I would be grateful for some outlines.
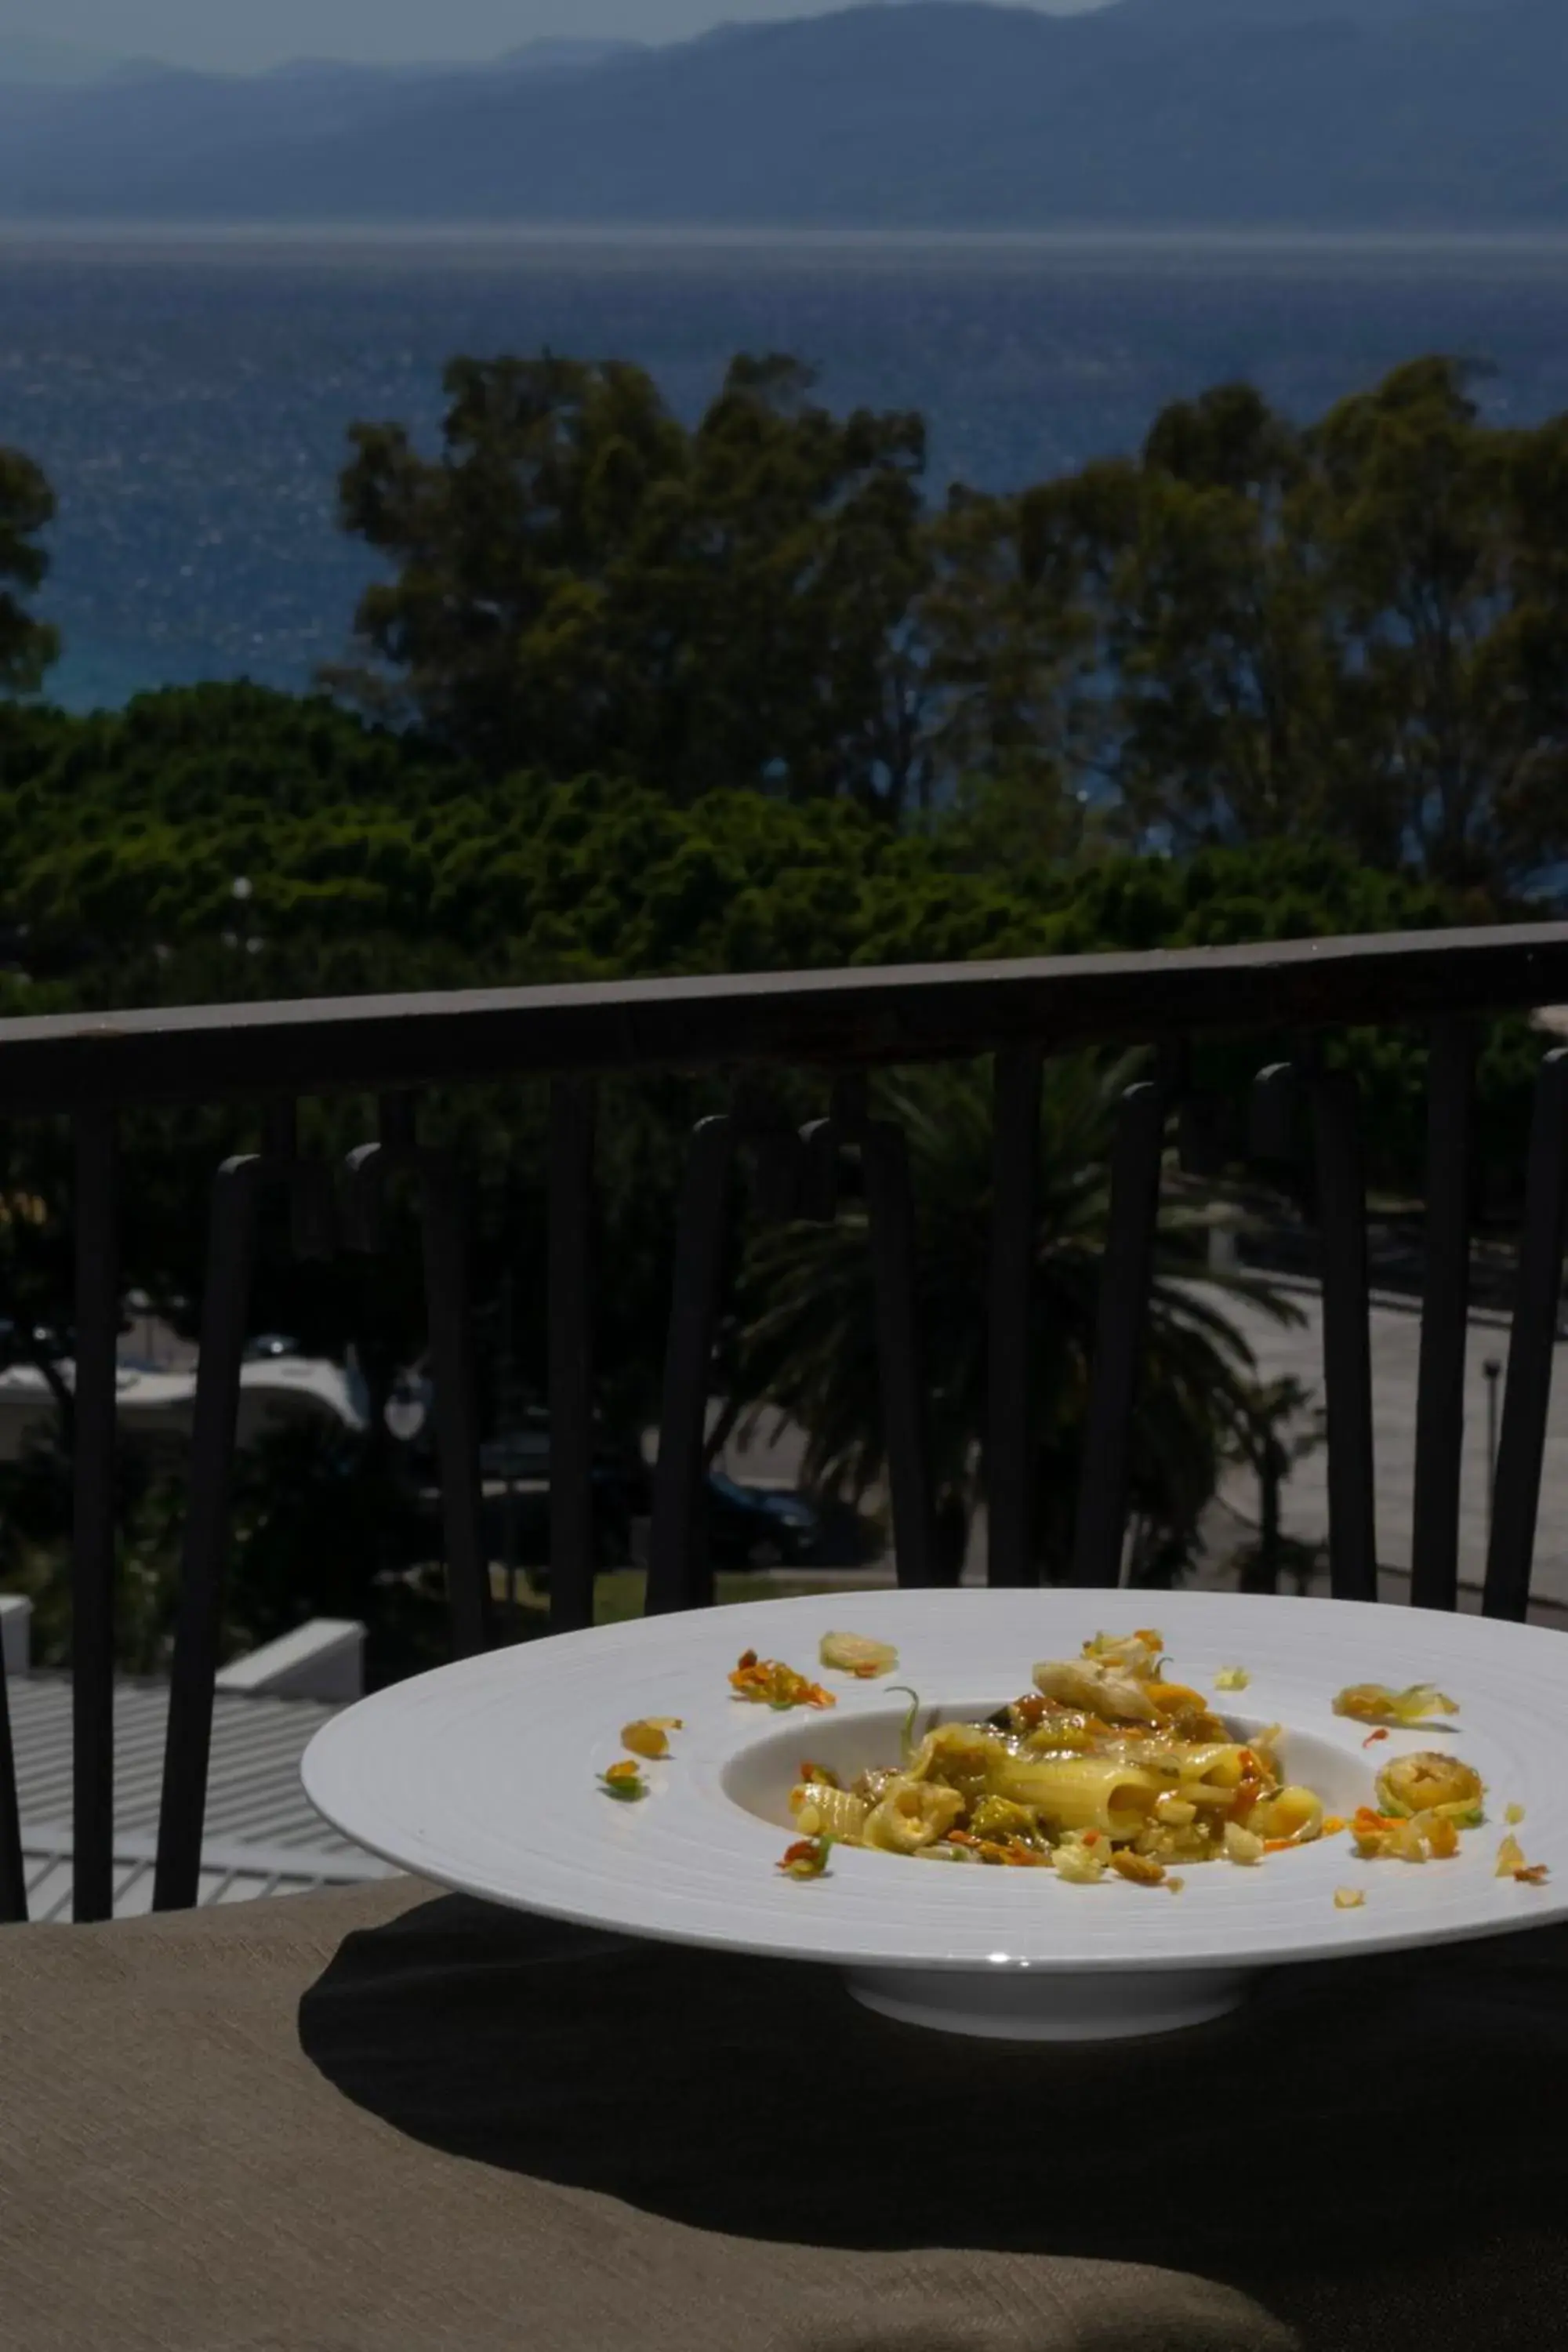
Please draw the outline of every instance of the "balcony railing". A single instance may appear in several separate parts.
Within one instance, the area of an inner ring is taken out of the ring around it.
[[[1073,1581],[1109,1587],[1121,1573],[1139,1356],[1169,1122],[1176,1118],[1184,1164],[1203,1170],[1205,1124],[1190,1089],[1187,1045],[1205,1037],[1288,1034],[1302,1041],[1295,1063],[1266,1071],[1253,1090],[1252,1117],[1265,1141],[1288,1096],[1309,1109],[1321,1254],[1331,1592],[1351,1600],[1376,1597],[1365,1192],[1356,1082],[1322,1063],[1320,1033],[1342,1025],[1421,1025],[1430,1034],[1426,1217],[1411,1598],[1421,1606],[1455,1607],[1478,1019],[1568,1001],[1568,924],[1181,952],[87,1014],[0,1022],[0,1103],[10,1118],[67,1114],[75,1140],[74,1668],[76,1917],[107,1916],[111,1903],[115,1381],[121,1297],[119,1135],[123,1113],[144,1105],[265,1104],[266,1148],[226,1161],[214,1174],[154,1900],[163,1908],[194,1902],[199,1868],[241,1360],[262,1199],[281,1193],[300,1255],[374,1244],[384,1187],[395,1175],[418,1184],[452,1642],[458,1654],[482,1647],[491,1633],[489,1569],[482,1540],[463,1170],[416,1135],[420,1089],[529,1076],[549,1080],[552,1628],[592,1622],[594,1319],[590,1237],[596,1079],[672,1070],[732,1079],[731,1108],[695,1127],[679,1204],[646,1601],[650,1612],[702,1604],[712,1595],[700,1530],[709,1386],[721,1301],[721,1206],[738,1155],[754,1160],[764,1213],[831,1216],[839,1153],[859,1152],[873,1274],[896,1569],[905,1585],[938,1581],[917,1323],[912,1200],[903,1134],[870,1109],[866,1075],[878,1067],[994,1057],[986,1454],[991,1581],[1030,1580],[1030,1300],[1041,1073],[1048,1055],[1110,1043],[1156,1048],[1152,1076],[1127,1091],[1119,1115],[1074,1544]],[[1521,1618],[1529,1598],[1568,1198],[1568,1055],[1545,1055],[1537,1081],[1484,1608]],[[297,1149],[296,1106],[342,1093],[380,1097],[379,1136],[337,1169]],[[13,1772],[0,1681],[0,1918],[26,1916]],[[767,1114],[749,1074],[786,1066],[820,1080],[824,1117],[800,1132]]]

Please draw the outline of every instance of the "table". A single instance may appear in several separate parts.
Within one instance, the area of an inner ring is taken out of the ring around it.
[[[854,2008],[830,1971],[609,1939],[399,1882],[94,1927],[17,1927],[0,1935],[0,2336],[21,2352],[1434,2352],[1549,2346],[1568,2336],[1563,2091],[1568,2086],[1568,1935],[1552,1928],[1422,1957],[1280,1973],[1234,2017],[1158,2042],[1022,2052],[912,2032]]]

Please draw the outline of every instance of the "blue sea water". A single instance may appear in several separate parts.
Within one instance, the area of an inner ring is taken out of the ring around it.
[[[931,483],[1011,487],[1136,444],[1163,401],[1243,375],[1303,417],[1414,354],[1437,349],[1489,364],[1483,402],[1499,419],[1530,420],[1568,405],[1568,241],[633,236],[381,237],[0,232],[0,439],[43,462],[60,498],[45,608],[63,630],[67,650],[51,691],[75,708],[116,702],[156,684],[243,675],[290,688],[343,652],[370,559],[334,527],[334,483],[353,420],[401,419],[432,446],[441,411],[440,370],[450,354],[557,352],[644,362],[682,415],[698,413],[735,351],[788,351],[816,364],[827,400],[923,409],[932,428]]]

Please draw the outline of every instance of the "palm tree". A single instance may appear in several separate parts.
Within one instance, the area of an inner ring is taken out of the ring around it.
[[[1279,1591],[1281,1576],[1289,1575],[1303,1591],[1320,1561],[1322,1548],[1283,1534],[1281,1524],[1282,1489],[1292,1467],[1326,1443],[1326,1413],[1313,1404],[1312,1392],[1292,1376],[1258,1383],[1243,1400],[1243,1410],[1231,1433],[1229,1449],[1234,1458],[1251,1467],[1258,1479],[1258,1519],[1257,1536],[1239,1549],[1234,1560],[1241,1591],[1269,1593]]]
[[[916,1202],[918,1320],[928,1402],[931,1480],[944,1562],[956,1574],[975,1510],[984,1502],[987,1369],[985,1317],[992,1147],[992,1097],[984,1068],[914,1074],[881,1087],[878,1108],[906,1133]],[[795,1223],[765,1233],[750,1244],[741,1279],[732,1359],[741,1426],[752,1429],[772,1408],[806,1431],[805,1482],[858,1504],[885,1474],[873,1292],[864,1202],[851,1196],[832,1224]],[[1161,1209],[1132,1446],[1131,1489],[1134,1580],[1168,1582],[1192,1558],[1200,1520],[1255,1391],[1255,1360],[1224,1308],[1225,1294],[1247,1297],[1289,1321],[1297,1311],[1257,1278],[1209,1270],[1207,1238],[1226,1212],[1205,1204],[1168,1182]],[[1079,1056],[1047,1062],[1043,1084],[1032,1333],[1036,1560],[1046,1581],[1063,1579],[1070,1559],[1087,1392],[1109,1209],[1109,1163],[1115,1116],[1137,1064]]]

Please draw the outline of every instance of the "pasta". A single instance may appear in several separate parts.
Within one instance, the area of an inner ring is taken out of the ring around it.
[[[802,1801],[795,1809],[796,1824],[804,1837],[826,1835],[842,1842],[858,1843],[872,1808],[865,1800],[846,1790],[815,1782],[800,1790]]]
[[[1482,1818],[1483,1789],[1478,1773],[1456,1757],[1436,1751],[1420,1751],[1393,1759],[1377,1777],[1376,1792],[1383,1813],[1405,1818],[1429,1812],[1451,1820],[1459,1827],[1479,1826]]]
[[[910,1709],[900,1761],[865,1771],[847,1789],[816,1766],[804,1766],[789,1802],[801,1835],[929,1860],[1053,1868],[1072,1884],[1092,1884],[1111,1874],[1143,1886],[1167,1883],[1167,1865],[1213,1859],[1255,1867],[1268,1854],[1321,1836],[1324,1811],[1314,1791],[1287,1782],[1276,1754],[1277,1730],[1238,1738],[1196,1691],[1163,1676],[1162,1635],[1143,1628],[1125,1637],[1097,1636],[1077,1659],[1046,1661],[1034,1667],[1034,1689],[984,1723],[952,1722],[917,1731],[918,1701]]]

